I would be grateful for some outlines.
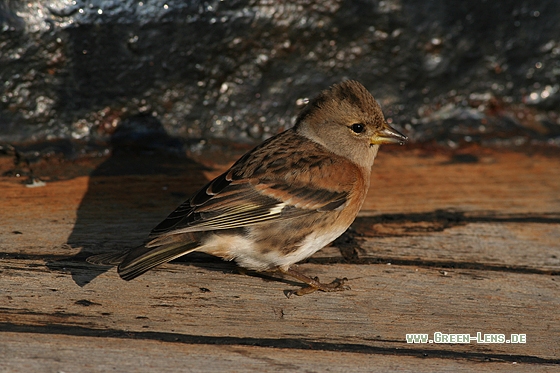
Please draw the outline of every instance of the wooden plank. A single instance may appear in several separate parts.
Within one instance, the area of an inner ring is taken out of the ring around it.
[[[178,342],[164,342],[153,340],[123,339],[116,337],[104,338],[48,334],[6,333],[1,334],[0,353],[0,371],[16,373],[43,372],[62,372],[89,373],[113,371],[118,372],[139,372],[226,372],[230,371],[245,372],[289,372],[302,371],[385,372],[389,371],[410,372],[434,372],[438,371],[471,372],[474,366],[478,372],[506,371],[511,372],[550,372],[555,366],[516,362],[491,361],[482,363],[470,360],[461,360],[382,354],[378,355],[344,352],[303,350],[284,348],[271,348],[224,345],[193,344]]]
[[[445,227],[437,227],[439,223],[428,220],[422,222],[396,221],[385,223],[381,219],[367,218],[358,218],[350,230],[331,246],[324,249],[314,255],[312,260],[316,263],[326,262],[331,263],[342,260],[358,263],[395,263],[426,266],[449,266],[457,268],[476,268],[480,269],[553,274],[560,275],[560,223],[511,223],[507,222],[479,223],[469,223],[461,222]]]
[[[207,180],[223,171],[226,166],[220,166],[213,171],[200,171],[198,164],[186,163],[183,176],[167,175],[138,175],[81,177],[49,183],[40,188],[28,188],[13,178],[0,177],[0,203],[5,219],[0,235],[2,251],[12,253],[21,251],[22,246],[33,253],[41,252],[41,247],[47,248],[50,254],[69,239],[72,247],[89,246],[101,250],[134,245],[142,241],[149,230]],[[422,156],[411,151],[403,154],[397,153],[381,154],[373,170],[372,187],[360,216],[367,217],[389,214],[409,215],[451,209],[468,217],[524,217],[558,219],[560,212],[560,173],[554,171],[560,169],[560,159],[541,155],[528,156],[513,152],[496,152],[481,158],[478,163],[454,164],[451,157],[437,154]],[[42,232],[39,246],[35,232]]]
[[[490,212],[504,214],[529,213],[540,214],[553,213],[558,214],[560,207],[559,193],[560,189],[560,151],[553,156],[538,154],[528,155],[520,152],[502,151],[494,151],[487,149],[474,148],[469,151],[458,154],[427,153],[421,150],[386,154],[381,151],[372,170],[372,184],[369,197],[363,207],[362,216],[383,213],[409,213],[426,212],[452,208],[456,211]]]
[[[373,353],[379,348],[406,355],[420,348],[438,358],[448,353],[483,354],[502,360],[551,361],[560,362],[560,313],[559,282],[556,276],[464,270],[450,270],[444,273],[431,269],[386,265],[339,265],[333,266],[309,264],[301,266],[303,271],[327,280],[344,276],[349,278],[352,291],[330,294],[318,293],[304,297],[286,298],[282,291],[295,288],[298,284],[239,274],[230,263],[177,263],[163,266],[131,282],[119,280],[114,270],[101,274],[83,288],[77,285],[73,277],[88,276],[94,268],[69,262],[46,266],[42,261],[26,260],[2,260],[2,331],[12,331],[17,324],[64,331],[80,335],[92,330],[100,335],[154,333],[155,337],[165,340],[177,338],[189,341],[202,340],[210,344],[260,345],[264,347],[291,347]],[[527,334],[527,344],[438,344],[418,345],[406,343],[406,333],[480,333]]]
[[[38,367],[68,356],[67,366],[83,370],[81,357],[86,350],[109,366],[119,361],[118,354],[110,354],[109,346],[125,355],[120,361],[145,361],[146,350],[167,351],[159,361],[170,370],[183,365],[181,357],[165,357],[192,351],[193,371],[222,369],[229,363],[243,371],[259,366],[254,356],[266,356],[265,362],[291,370],[308,367],[342,367],[346,370],[369,371],[370,364],[385,370],[418,370],[418,356],[428,372],[440,367],[461,371],[526,368],[545,371],[560,364],[560,326],[558,298],[560,189],[559,157],[472,148],[467,155],[431,153],[415,149],[402,152],[382,152],[374,167],[371,192],[353,229],[300,268],[325,280],[348,276],[352,291],[332,294],[319,293],[286,300],[283,290],[296,288],[297,283],[239,274],[233,265],[201,256],[189,257],[190,262],[169,263],[129,283],[120,280],[114,271],[93,267],[82,261],[87,254],[130,247],[141,243],[149,230],[200,186],[228,166],[204,167],[192,162],[163,174],[152,173],[122,175],[122,164],[112,172],[96,172],[90,177],[50,177],[44,187],[28,188],[14,178],[0,177],[0,334],[0,350],[10,371],[23,367]],[[526,344],[406,344],[406,333],[433,333],[437,331],[448,333],[526,333]],[[47,336],[53,345],[40,354],[37,339]],[[31,346],[28,354],[12,353],[23,345]],[[60,163],[61,172],[76,165]],[[112,162],[108,160],[99,163],[98,171]],[[0,162],[0,168],[10,167],[8,162]],[[224,358],[207,358],[214,353]]]

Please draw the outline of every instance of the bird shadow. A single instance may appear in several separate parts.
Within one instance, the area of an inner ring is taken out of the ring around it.
[[[136,116],[123,120],[110,139],[111,155],[90,174],[87,190],[77,210],[75,224],[67,240],[67,246],[81,250],[72,257],[48,262],[47,266],[52,270],[70,274],[75,283],[82,287],[111,268],[92,266],[84,260],[91,255],[114,251],[121,251],[141,244],[146,238],[151,229],[161,221],[177,206],[208,181],[203,172],[209,169],[187,157],[185,149],[187,145],[181,139],[168,135],[159,121],[151,116]]]

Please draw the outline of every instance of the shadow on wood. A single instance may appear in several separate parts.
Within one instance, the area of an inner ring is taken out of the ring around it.
[[[104,271],[102,267],[86,271],[79,270],[88,256],[110,251],[120,251],[141,244],[153,227],[200,186],[207,182],[203,166],[186,157],[182,141],[167,134],[159,121],[151,116],[133,117],[122,123],[111,137],[112,152],[110,157],[96,168],[90,175],[88,188],[77,211],[76,222],[67,242],[70,247],[82,249],[79,253],[70,259],[48,263],[49,269],[71,271],[73,280],[82,287]],[[146,183],[146,176],[159,174],[188,178],[189,182],[184,182],[184,190],[173,188],[170,195],[179,202],[168,205],[160,205],[161,197],[148,198],[155,193],[166,193],[171,189],[168,184]],[[187,175],[183,174],[186,166],[190,172]],[[69,261],[78,265],[68,265]]]

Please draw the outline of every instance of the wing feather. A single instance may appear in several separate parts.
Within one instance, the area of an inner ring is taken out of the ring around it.
[[[243,157],[227,171],[210,182],[202,188],[191,198],[181,205],[162,222],[151,231],[150,238],[191,232],[240,228],[271,221],[277,219],[286,219],[313,213],[342,209],[350,197],[352,190],[352,182],[337,186],[325,181],[337,176],[341,172],[345,173],[343,180],[352,180],[357,171],[355,167],[346,160],[331,153],[325,153],[322,157],[316,154],[327,151],[316,144],[312,144],[293,132],[286,131],[283,135],[277,136],[273,141],[282,142],[275,146],[265,143]],[[280,157],[276,154],[269,154],[271,148],[282,149],[287,146],[302,148],[292,157]],[[306,158],[307,153],[316,156]]]

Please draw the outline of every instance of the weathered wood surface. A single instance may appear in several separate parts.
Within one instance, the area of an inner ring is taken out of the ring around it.
[[[470,361],[434,357],[430,358],[387,354],[382,351],[367,354],[359,353],[291,348],[268,348],[230,344],[219,345],[203,344],[173,343],[151,340],[124,340],[117,338],[78,337],[67,335],[30,335],[15,333],[2,333],[2,341],[4,346],[3,355],[11,357],[3,361],[3,370],[10,372],[105,372],[111,371],[132,372],[221,372],[240,371],[263,372],[370,372],[374,371],[389,372],[435,372],[439,371],[450,372],[465,371],[490,372],[551,372],[555,369],[549,365],[540,365],[493,361],[474,363]]]
[[[294,281],[239,274],[234,265],[199,255],[163,266],[131,282],[121,281],[113,269],[91,267],[82,260],[89,254],[132,246],[141,242],[150,228],[206,181],[223,170],[225,166],[210,168],[192,162],[166,173],[93,172],[93,176],[53,177],[44,187],[28,188],[13,177],[0,177],[0,371],[215,371],[220,370],[309,371],[474,371],[552,371],[560,367],[560,156],[472,148],[469,154],[445,154],[411,150],[382,152],[374,167],[371,192],[361,214],[350,231],[299,268],[325,280],[346,276],[353,290],[339,293],[319,293],[287,299],[282,291],[298,287]],[[406,333],[440,333],[527,334],[526,344],[406,344]],[[47,164],[33,170],[44,179],[55,172]],[[2,173],[14,166],[5,159],[0,164]],[[71,166],[63,162],[60,173]]]

